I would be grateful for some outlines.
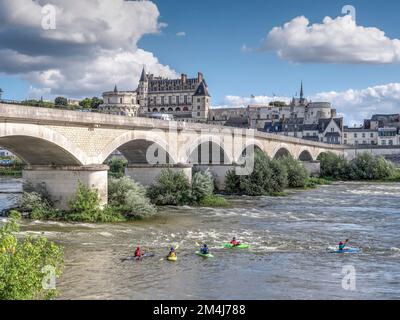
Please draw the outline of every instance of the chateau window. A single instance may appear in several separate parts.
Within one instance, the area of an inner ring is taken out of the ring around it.
[[[334,128],[331,128],[331,131],[332,133],[335,132]]]
[[[344,133],[344,138],[347,138],[347,133]]]
[[[123,103],[123,99],[121,97],[120,99],[120,103],[122,104]]]
[[[179,107],[175,109],[176,112],[180,112],[181,110]]]
[[[347,140],[344,140],[344,144],[347,144]]]
[[[365,133],[363,133],[362,136],[364,139],[366,137]]]
[[[200,98],[197,98],[197,102],[199,103],[200,102]]]
[[[371,132],[370,137],[373,138],[373,133],[372,134]]]
[[[200,117],[200,112],[198,112],[197,115],[198,116]]]
[[[357,138],[357,133],[354,133],[354,138]]]
[[[197,109],[200,110],[200,106],[199,105]]]

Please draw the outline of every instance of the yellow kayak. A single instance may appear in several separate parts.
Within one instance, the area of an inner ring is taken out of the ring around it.
[[[171,256],[167,257],[168,262],[169,261],[173,261],[173,262],[177,261],[177,256]]]

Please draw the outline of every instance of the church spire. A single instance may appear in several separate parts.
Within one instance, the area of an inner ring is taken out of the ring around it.
[[[114,90],[115,94],[116,93],[118,92],[117,85],[115,85]]]
[[[301,81],[300,97],[300,100],[303,101],[304,101],[304,96],[303,85],[303,81]]]

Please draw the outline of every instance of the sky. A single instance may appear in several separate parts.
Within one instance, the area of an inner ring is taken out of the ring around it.
[[[213,107],[241,107],[250,104],[267,103],[272,100],[288,100],[299,93],[301,80],[304,84],[305,95],[313,101],[327,101],[332,103],[347,124],[352,125],[376,113],[400,113],[400,23],[398,19],[400,1],[349,1],[281,0],[277,1],[255,0],[244,1],[224,0],[166,0],[144,1],[102,0],[0,0],[0,87],[5,92],[3,98],[12,99],[43,98],[51,99],[59,95],[75,98],[98,96],[117,85],[120,90],[135,90],[143,65],[148,72],[167,77],[177,77],[182,72],[194,77],[198,71],[203,72],[211,93]],[[49,3],[54,7],[55,28],[44,29],[42,23],[51,21],[52,11],[43,11]],[[343,14],[342,7],[350,4],[355,10],[355,15]]]

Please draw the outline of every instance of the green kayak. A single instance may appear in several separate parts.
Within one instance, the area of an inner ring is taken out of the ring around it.
[[[247,249],[251,246],[245,244],[241,244],[237,246],[233,246],[232,244],[228,243],[227,243],[223,245],[225,248],[238,249]]]
[[[197,253],[196,251],[196,255],[206,258],[211,258],[215,257],[211,254],[204,254],[198,251]]]

